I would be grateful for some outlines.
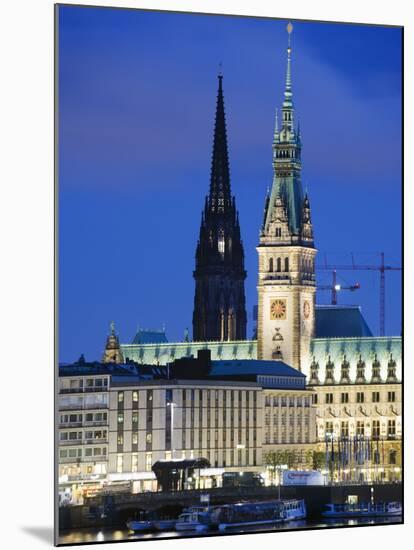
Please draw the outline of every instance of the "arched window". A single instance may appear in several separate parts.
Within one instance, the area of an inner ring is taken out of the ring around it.
[[[275,232],[276,237],[281,237],[281,228],[279,227],[277,228],[276,229],[276,234]]]
[[[273,272],[273,258],[270,258],[269,261],[269,272]]]
[[[276,271],[279,272],[281,271],[281,258],[277,258],[277,266]]]
[[[289,259],[287,256],[284,261],[284,266],[285,272],[288,272],[289,270]]]

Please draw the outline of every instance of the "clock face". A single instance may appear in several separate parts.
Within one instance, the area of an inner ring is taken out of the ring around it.
[[[310,315],[310,305],[308,301],[304,301],[303,306],[303,314],[305,319],[308,319]]]
[[[270,307],[270,319],[273,320],[277,319],[280,320],[286,319],[286,312],[287,308],[285,299],[276,299],[271,302]]]

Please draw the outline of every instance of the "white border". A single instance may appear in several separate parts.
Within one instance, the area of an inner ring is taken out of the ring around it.
[[[53,2],[49,0],[9,0],[2,3],[0,15],[0,72],[1,192],[0,234],[2,238],[0,335],[1,339],[1,470],[1,548],[43,548],[51,545],[53,464],[53,225]],[[413,232],[413,193],[412,128],[414,99],[412,60],[414,22],[410,12],[411,3],[403,0],[375,1],[348,0],[341,2],[322,0],[283,2],[256,0],[119,1],[89,0],[88,4],[251,15],[405,25],[405,120],[412,122],[406,127],[405,150],[406,274],[412,274],[412,253],[409,249]],[[407,547],[413,524],[412,503],[413,486],[409,459],[406,465],[406,524],[402,526],[271,534],[155,542],[150,543],[150,550],[189,548],[193,546],[223,548],[230,546],[248,549],[253,544],[308,546],[320,544],[333,546],[337,549],[368,546],[378,549]],[[406,411],[405,434],[406,457],[413,457],[412,415],[413,362],[412,344],[407,337],[405,360]],[[405,289],[405,304],[414,304],[413,290],[407,275]],[[409,336],[412,325],[412,305],[406,308],[405,331]]]

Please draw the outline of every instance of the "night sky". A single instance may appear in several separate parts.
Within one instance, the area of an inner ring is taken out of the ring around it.
[[[131,342],[138,325],[145,328],[161,328],[164,323],[169,341],[182,340],[186,326],[191,330],[194,288],[194,257],[204,199],[208,190],[219,63],[222,63],[232,189],[239,210],[247,273],[246,288],[249,338],[253,331],[252,310],[256,303],[257,261],[256,250],[266,191],[272,180],[271,149],[275,107],[281,108],[286,67],[287,21],[65,6],[59,12],[59,360],[74,361],[83,352],[88,360],[100,359],[111,319],[115,321],[122,343]],[[302,180],[310,196],[319,265],[326,255],[331,264],[350,264],[352,251],[356,262],[366,265],[379,264],[379,252],[384,251],[387,264],[401,266],[401,29],[393,28],[293,21],[292,48],[293,99],[302,134]],[[378,271],[343,271],[338,278],[344,284],[360,282],[362,289],[354,293],[342,291],[338,303],[359,304],[374,334],[379,333],[379,275]],[[386,276],[386,334],[401,334],[401,272],[389,272]],[[330,284],[331,273],[318,271],[318,284]],[[318,291],[318,303],[330,303],[330,292]]]

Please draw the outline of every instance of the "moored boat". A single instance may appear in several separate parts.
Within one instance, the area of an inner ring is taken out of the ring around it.
[[[153,522],[148,520],[128,520],[126,524],[129,530],[136,532],[148,531],[153,529]]]
[[[243,527],[272,525],[287,521],[301,519],[306,517],[306,509],[304,501],[300,499],[255,502],[244,502],[216,507],[212,514],[212,522],[216,524],[221,532],[232,528]]]
[[[326,509],[321,515],[326,518],[345,517],[353,518],[354,517],[383,517],[398,516],[402,515],[402,506],[400,502],[382,502],[380,503],[359,503],[355,504],[351,503],[339,504],[330,503],[326,504]]]
[[[211,516],[209,511],[191,510],[181,514],[175,524],[175,529],[178,531],[193,531],[200,532],[208,530],[211,527],[213,527],[213,523],[211,521]]]
[[[158,531],[165,531],[174,530],[176,525],[177,519],[159,519],[161,520],[157,520],[153,521],[153,527]]]

